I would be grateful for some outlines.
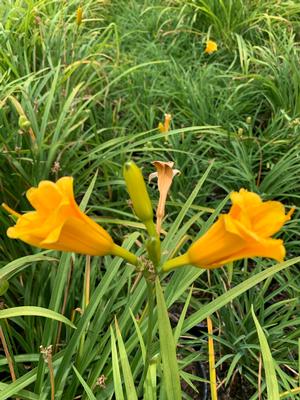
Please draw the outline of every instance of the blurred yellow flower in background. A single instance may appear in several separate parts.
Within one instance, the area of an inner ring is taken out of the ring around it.
[[[170,129],[170,122],[172,118],[171,114],[166,113],[164,116],[164,123],[160,122],[159,123],[158,128],[161,133],[168,133]]]
[[[82,7],[78,7],[78,9],[76,11],[76,22],[77,26],[80,26],[82,22],[83,14],[83,9]]]
[[[206,47],[204,51],[207,54],[211,54],[217,51],[218,48],[217,43],[211,40],[208,40],[206,44]]]
[[[163,267],[164,271],[187,264],[192,264],[196,266],[209,269],[219,267],[232,261],[244,258],[253,257],[257,256],[271,258],[279,261],[283,261],[285,254],[285,250],[282,239],[273,239],[270,237],[280,230],[284,223],[290,219],[294,209],[292,209],[286,216],[284,207],[280,202],[274,201],[269,201],[263,202],[257,194],[242,189],[238,192],[231,193],[232,206],[228,214],[221,215],[217,221],[213,224],[205,234],[192,244],[186,253],[181,256],[177,257],[166,262]]]

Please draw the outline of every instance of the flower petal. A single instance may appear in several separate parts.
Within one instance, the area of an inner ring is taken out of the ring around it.
[[[250,229],[252,228],[252,215],[256,213],[257,208],[262,204],[262,200],[260,198],[256,193],[250,192],[242,188],[239,192],[232,192],[230,196],[232,202],[232,206],[230,210],[229,215],[238,220],[246,227]]]
[[[232,192],[231,197],[233,204],[229,213],[229,215],[240,222],[243,226],[259,236],[267,238],[279,231],[286,221],[290,219],[290,214],[286,215],[284,207],[280,202],[272,201],[263,202],[256,193],[249,192],[242,188],[239,192]]]
[[[237,252],[231,255],[231,257],[222,260],[221,264],[223,265],[229,262],[245,258],[262,257],[270,258],[280,262],[284,261],[285,253],[285,248],[282,240],[278,239],[263,239],[259,242],[254,243],[243,250]],[[220,266],[219,262],[216,266]]]
[[[63,177],[55,183],[48,181],[41,181],[37,188],[31,188],[27,193],[28,199],[36,210],[24,214],[19,217],[15,226],[8,228],[7,235],[12,238],[20,239],[28,244],[43,248],[65,251],[70,251],[84,254],[97,255],[104,255],[110,253],[113,249],[114,243],[109,233],[81,211],[74,198],[73,189],[73,177]]]
[[[234,253],[235,255],[238,251],[242,251],[245,247],[246,242],[240,235],[226,231],[225,216],[220,216],[217,222],[199,239],[193,244],[188,251],[189,258],[191,263],[206,268],[210,266],[220,265],[222,264],[222,260],[231,258]]]
[[[55,207],[59,205],[62,199],[61,193],[56,184],[50,181],[41,181],[37,188],[33,188],[29,189],[26,193],[27,198],[33,207],[38,211],[44,214],[51,212]]]
[[[63,196],[66,196],[71,203],[74,201],[73,182],[73,178],[74,177],[67,176],[60,178],[56,183],[57,187],[60,189]]]
[[[229,262],[245,258],[262,257],[266,257],[274,259],[278,261],[283,261],[285,254],[285,249],[282,240],[272,239],[270,236],[277,232],[287,220],[291,218],[294,209],[293,207],[286,216],[284,207],[281,203],[274,201],[263,202],[257,194],[242,189],[238,192],[232,192],[231,197],[233,204],[228,214],[219,216],[219,218],[200,239],[193,243],[186,253],[168,261],[163,265],[162,269],[166,271],[188,263],[194,264],[196,266],[209,269],[219,267]]]
[[[280,230],[284,224],[290,217],[286,216],[284,206],[280,202],[272,201],[268,201],[260,205],[255,214],[252,218],[252,223],[254,231],[261,236],[266,238],[271,236]]]
[[[111,250],[113,246],[113,241],[109,235],[102,236],[102,229],[89,229],[84,221],[73,217],[69,217],[65,222],[60,232],[60,236],[55,245],[60,247],[62,245],[70,251],[73,251],[79,253],[93,255],[99,255],[97,256],[108,254]],[[47,244],[47,242],[42,242],[42,245]],[[95,224],[97,227],[99,226]]]

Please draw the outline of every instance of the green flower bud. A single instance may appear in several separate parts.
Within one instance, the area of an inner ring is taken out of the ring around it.
[[[20,115],[18,123],[19,123],[19,127],[22,129],[26,129],[25,130],[31,127],[31,122],[27,119],[25,115]]]
[[[147,190],[143,176],[140,169],[133,161],[129,161],[124,164],[123,170],[123,174],[126,184],[127,188],[132,204],[134,211],[138,218],[144,223],[149,221],[153,222],[153,213],[152,206]]]

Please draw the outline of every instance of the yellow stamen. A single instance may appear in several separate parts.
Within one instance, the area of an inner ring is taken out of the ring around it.
[[[2,203],[1,205],[3,209],[9,213],[10,214],[18,218],[21,217],[21,214],[17,212],[11,208],[5,203]]]

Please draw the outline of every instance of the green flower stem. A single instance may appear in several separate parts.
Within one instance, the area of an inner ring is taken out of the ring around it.
[[[91,258],[90,256],[86,256],[85,270],[83,288],[83,296],[81,309],[83,314],[85,310],[89,303],[90,295],[90,276],[91,268],[90,261],[91,263]],[[89,325],[88,323],[88,327],[86,329],[83,333],[80,340],[79,349],[76,361],[77,366],[79,364],[79,360],[82,358],[83,354],[86,335]]]
[[[117,245],[115,243],[112,251],[111,254],[117,256],[118,256],[124,259],[129,263],[136,266],[138,265],[138,257],[136,256],[132,253],[122,247],[121,247]]]
[[[153,336],[154,318],[154,305],[155,307],[154,298],[154,283],[147,280],[147,296],[148,302],[147,300],[148,318],[147,336],[146,341],[146,352],[144,368],[142,376],[139,385],[138,389],[138,393],[142,393],[143,386],[145,381],[151,360],[152,354],[152,340]]]
[[[160,239],[158,234],[156,230],[156,227],[152,219],[147,221],[144,221],[147,231],[149,235],[149,238],[147,242],[147,249],[149,257],[152,262],[154,266],[156,271],[157,271],[161,256],[160,243]]]
[[[143,222],[146,227],[148,233],[151,238],[151,236],[153,237],[157,237],[158,235],[156,229],[156,227],[152,219],[149,220],[145,221],[143,221]]]
[[[163,272],[167,272],[170,270],[181,266],[190,264],[190,261],[187,253],[184,253],[184,254],[175,258],[169,260],[163,264],[162,269]]]
[[[146,245],[147,250],[149,258],[151,261],[153,265],[156,272],[158,271],[158,267],[160,262],[160,252],[161,254],[160,247],[160,242],[158,237],[157,236],[155,237],[152,236],[147,240]]]

